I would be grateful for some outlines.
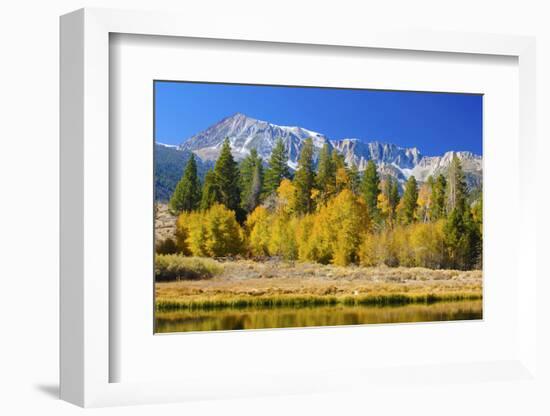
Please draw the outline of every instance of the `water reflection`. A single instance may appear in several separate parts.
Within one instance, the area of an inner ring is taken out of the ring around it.
[[[201,310],[156,313],[156,332],[176,332],[280,328],[316,326],[353,325],[362,324],[387,323],[421,322],[482,319],[482,300],[474,301],[444,302],[429,304],[413,304],[402,306],[329,306],[305,308],[271,308],[267,309],[249,308],[245,309]]]

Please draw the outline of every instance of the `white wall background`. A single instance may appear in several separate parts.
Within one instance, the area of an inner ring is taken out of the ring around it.
[[[383,22],[390,26],[429,28],[443,30],[536,35],[538,44],[538,118],[539,147],[538,172],[533,172],[541,192],[550,193],[546,162],[550,153],[550,48],[550,32],[548,2],[543,0],[463,0],[459,1],[425,0],[302,1],[294,0],[248,1],[244,0],[187,2],[164,0],[74,0],[13,0],[2,4],[0,11],[0,194],[2,198],[0,206],[0,312],[2,331],[0,346],[0,413],[8,415],[41,413],[62,415],[81,413],[81,409],[57,400],[58,366],[58,49],[58,16],[81,7],[109,7],[138,9],[173,10],[195,14],[207,23],[213,14],[227,18],[244,15],[255,21],[267,19],[278,21],[282,31],[289,25],[300,25],[306,30],[309,25],[350,25],[361,26]],[[241,400],[93,410],[100,415],[147,414],[154,412],[198,414],[336,414],[351,413],[398,414],[420,412],[427,414],[438,411],[449,415],[482,414],[548,414],[550,405],[535,399],[544,392],[500,383],[482,394],[473,386],[458,384],[451,389],[435,385],[426,397],[421,387],[399,397],[393,396],[391,386],[383,395],[355,397],[342,393],[320,396],[265,398]],[[542,219],[540,225],[540,258],[548,251],[548,220]],[[548,375],[549,331],[540,330],[544,352],[539,358]],[[542,303],[539,308],[547,324],[550,308]],[[549,197],[540,197],[541,214],[547,210]],[[550,284],[544,280],[538,289],[540,293],[549,293]]]

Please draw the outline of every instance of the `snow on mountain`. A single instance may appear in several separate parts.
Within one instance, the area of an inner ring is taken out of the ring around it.
[[[481,156],[465,151],[448,151],[442,156],[430,156],[423,157],[415,167],[411,170],[410,175],[414,175],[416,179],[422,182],[426,180],[430,175],[435,176],[440,174],[444,174],[451,163],[455,154],[461,162],[466,178],[469,187],[477,187],[481,186],[482,180],[482,160]]]
[[[312,138],[315,147],[320,149],[328,139],[322,134],[300,127],[280,126],[248,117],[241,113],[237,113],[224,119],[203,131],[189,138],[180,145],[181,150],[191,150],[203,160],[214,160],[218,157],[225,138],[229,138],[233,155],[239,161],[249,154],[251,149],[255,148],[262,159],[267,160],[277,139],[282,139],[289,154],[289,166],[295,168],[305,138]]]
[[[450,151],[441,156],[423,156],[417,148],[404,148],[393,144],[376,141],[367,142],[356,138],[348,138],[332,140],[320,133],[296,126],[281,126],[249,117],[241,113],[237,113],[222,120],[203,131],[185,140],[178,148],[184,151],[191,151],[204,161],[215,161],[219,155],[225,138],[229,138],[233,156],[240,161],[249,154],[252,148],[256,148],[260,157],[265,161],[269,159],[273,147],[278,137],[283,140],[289,155],[288,165],[293,169],[297,169],[298,159],[305,139],[312,138],[315,149],[315,157],[317,157],[320,149],[326,143],[343,155],[346,162],[350,167],[354,162],[360,171],[365,169],[369,160],[374,160],[381,175],[392,175],[402,183],[413,174],[418,181],[423,182],[431,175],[445,173],[455,155],[461,160],[468,184],[472,187],[480,186],[482,181],[482,157],[469,152],[458,151]]]
[[[405,148],[399,147],[393,144],[383,143],[376,141],[365,143],[358,139],[353,138],[351,139],[332,140],[331,143],[334,148],[344,155],[345,160],[348,165],[355,163],[359,170],[364,170],[369,160],[373,160],[381,166],[388,165],[393,165],[398,168],[403,169],[411,169],[418,164],[421,158],[420,151],[416,148]]]

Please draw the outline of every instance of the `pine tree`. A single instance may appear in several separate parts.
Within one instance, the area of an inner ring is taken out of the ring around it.
[[[342,190],[350,187],[350,179],[343,155],[339,153],[336,149],[333,149],[331,157],[332,159],[332,163],[335,174],[336,183],[334,193],[339,194]]]
[[[385,199],[387,202],[387,223],[391,228],[395,224],[396,216],[396,210],[400,200],[399,193],[398,184],[397,180],[392,177],[388,175],[384,181],[383,192]]]
[[[258,174],[255,182],[254,187],[260,185],[260,192],[263,181],[263,168],[262,161],[254,147],[246,158],[241,162],[240,167],[241,193],[241,206],[247,212],[252,212],[259,202],[259,194],[251,197],[251,192],[257,192],[253,188],[254,175]],[[251,206],[251,201],[253,201],[255,205]]]
[[[377,171],[375,161],[369,160],[362,179],[361,188],[363,198],[366,204],[367,209],[371,218],[375,219],[379,218],[379,211],[377,206],[378,202],[378,196],[380,193],[380,180]]]
[[[464,244],[463,266],[464,270],[470,270],[481,266],[482,240],[480,228],[472,216],[470,209],[466,208],[463,215],[464,231],[464,239],[466,240]]]
[[[400,200],[398,184],[398,181],[395,179],[390,179],[391,185],[389,192],[389,198],[391,209],[392,207],[394,218],[395,216],[395,212]]]
[[[473,219],[469,209],[465,209],[461,214],[459,207],[455,207],[449,215],[444,227],[444,238],[447,251],[447,267],[456,269],[469,270],[481,264],[481,251],[482,241],[480,231],[478,226]]]
[[[186,165],[183,176],[177,185],[169,203],[171,209],[177,213],[188,212],[197,209],[201,200],[201,191],[200,182],[197,173],[197,165],[193,154],[192,153]]]
[[[245,196],[244,204],[243,208],[245,209],[247,213],[251,213],[258,206],[260,202],[260,198],[262,187],[262,168],[261,161],[255,164],[251,182],[249,186],[249,189]]]
[[[236,213],[240,212],[240,178],[238,166],[231,153],[230,143],[228,138],[226,138],[222,147],[220,155],[216,162],[214,169],[216,176],[216,183],[219,189],[220,197],[220,202],[228,208]]]
[[[287,163],[288,161],[288,155],[283,140],[279,138],[276,142],[271,155],[265,175],[264,192],[268,195],[276,191],[279,185],[283,179],[290,179],[291,177],[290,171]]]
[[[205,178],[202,192],[202,196],[200,204],[200,209],[203,211],[207,210],[216,203],[219,203],[221,200],[221,196],[218,185],[216,179],[216,175],[213,170],[209,170],[206,174]]]
[[[341,154],[335,149],[334,148],[331,154],[333,168],[335,171],[341,168],[345,168],[346,166],[344,156]]]
[[[304,141],[304,144],[301,150],[298,166],[294,181],[296,189],[296,211],[301,214],[309,213],[313,211],[313,202],[311,193],[313,189],[315,181],[315,176],[313,158],[313,141],[309,138]]]
[[[430,215],[430,219],[433,221],[445,217],[446,209],[446,180],[444,175],[440,174],[435,180],[432,189],[431,202]]]
[[[357,165],[353,162],[351,166],[348,170],[349,183],[350,189],[355,195],[358,195],[360,190],[360,183],[361,179]]]
[[[404,193],[401,202],[402,203],[401,220],[403,224],[410,224],[414,222],[415,218],[416,208],[417,210],[418,190],[417,183],[414,175],[409,177],[406,183]]]
[[[335,167],[333,163],[333,159],[331,155],[328,143],[325,143],[320,151],[319,158],[317,176],[316,180],[318,188],[321,194],[321,199],[324,203],[332,196],[335,191],[336,175]]]
[[[467,192],[465,178],[459,158],[454,153],[453,159],[450,165],[448,173],[447,190],[447,212],[451,212],[453,209],[457,208],[462,216],[465,207]]]

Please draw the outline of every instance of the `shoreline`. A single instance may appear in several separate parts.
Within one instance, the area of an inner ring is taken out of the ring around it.
[[[155,309],[160,312],[183,310],[202,310],[292,307],[296,308],[337,305],[352,306],[363,306],[374,305],[385,306],[473,300],[482,300],[482,271],[437,270],[418,268],[361,267],[357,266],[343,267],[305,263],[277,261],[256,262],[249,260],[233,260],[219,263],[225,268],[220,275],[209,279],[155,282]]]
[[[303,308],[325,306],[401,306],[411,304],[431,304],[445,302],[454,302],[470,300],[482,300],[482,295],[475,293],[454,293],[440,294],[429,293],[425,294],[398,294],[343,296],[318,295],[304,296],[297,296],[291,295],[287,296],[233,297],[218,297],[198,299],[164,300],[156,301],[156,312],[169,312],[181,310],[213,310],[258,308],[267,309],[291,307],[296,308]]]

